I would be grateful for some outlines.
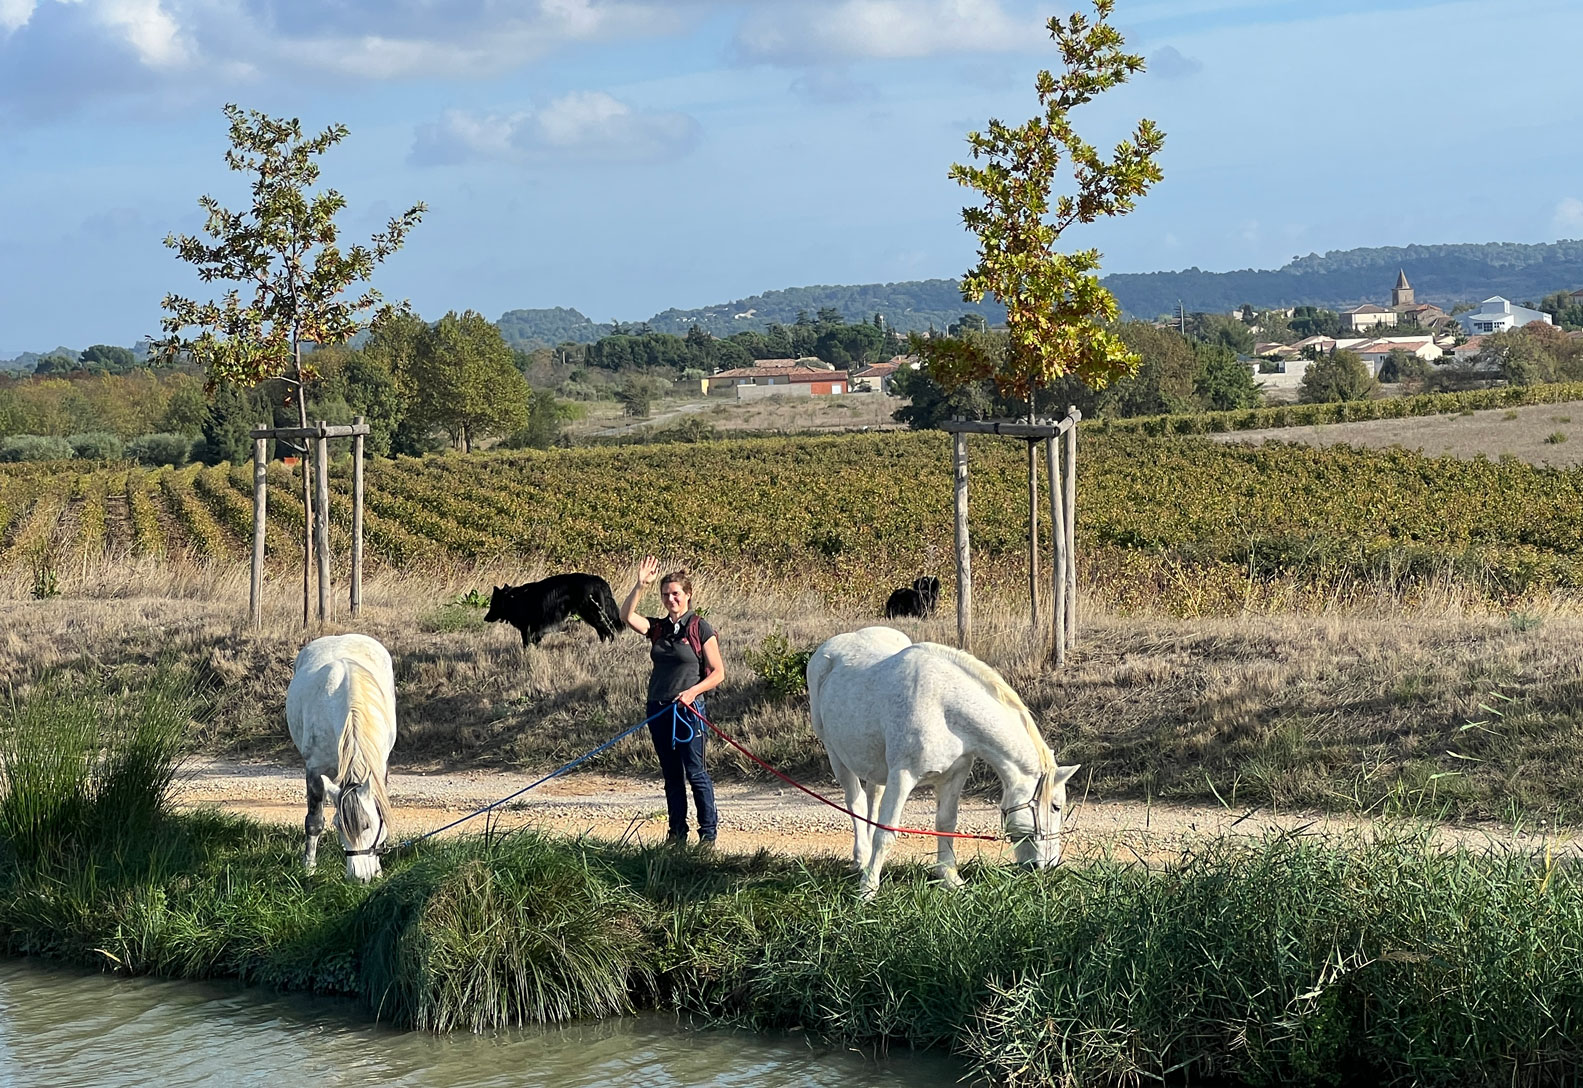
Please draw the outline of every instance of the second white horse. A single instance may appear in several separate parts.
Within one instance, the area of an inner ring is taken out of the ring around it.
[[[1043,867],[1058,863],[1066,783],[1079,766],[1058,766],[1025,703],[993,669],[966,652],[936,643],[914,643],[899,630],[875,626],[830,638],[812,654],[807,669],[812,728],[823,744],[851,811],[879,824],[896,827],[911,791],[919,785],[933,785],[937,798],[936,831],[955,832],[961,793],[974,758],[984,758],[1001,781],[1003,829],[1015,845],[1017,861]],[[873,896],[894,833],[854,818],[854,861],[860,872],[860,895]],[[952,839],[939,838],[935,874],[949,885],[961,885]]]

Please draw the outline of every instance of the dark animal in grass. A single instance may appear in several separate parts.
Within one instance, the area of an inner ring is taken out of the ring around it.
[[[885,618],[914,617],[927,618],[933,613],[938,600],[940,585],[938,577],[922,576],[914,580],[911,586],[895,589],[886,602]]]
[[[537,644],[547,631],[573,616],[581,618],[597,632],[601,641],[615,639],[621,623],[618,607],[609,584],[601,576],[585,573],[566,573],[517,586],[494,586],[484,621],[489,622],[507,622],[519,630],[524,645]]]

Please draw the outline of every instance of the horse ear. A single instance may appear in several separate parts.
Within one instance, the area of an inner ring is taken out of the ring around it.
[[[1079,770],[1081,764],[1068,766],[1058,766],[1055,770],[1052,780],[1052,785],[1058,786],[1063,785]]]
[[[327,776],[321,775],[321,782],[325,796],[331,803],[338,806],[341,792],[340,787],[332,780]]]

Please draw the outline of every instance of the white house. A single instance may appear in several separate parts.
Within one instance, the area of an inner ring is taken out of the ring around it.
[[[1393,310],[1371,303],[1367,303],[1344,311],[1340,315],[1342,325],[1347,329],[1353,331],[1361,331],[1379,326],[1394,326],[1398,320],[1398,314]]]
[[[1370,369],[1372,375],[1378,376],[1382,364],[1392,351],[1404,351],[1426,361],[1436,361],[1444,354],[1431,338],[1384,337],[1352,348]]]
[[[1517,305],[1500,296],[1496,296],[1483,301],[1479,310],[1460,315],[1458,319],[1470,335],[1499,332],[1536,322],[1553,323],[1550,315],[1541,311]]]

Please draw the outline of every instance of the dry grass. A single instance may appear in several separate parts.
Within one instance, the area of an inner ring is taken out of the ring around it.
[[[1493,458],[1509,455],[1534,464],[1566,468],[1583,464],[1583,446],[1566,444],[1566,438],[1583,438],[1583,403],[1528,405],[1514,409],[1489,409],[1460,414],[1387,419],[1241,432],[1212,436],[1218,441],[1255,442],[1270,440],[1322,446],[1340,444],[1379,449],[1397,445],[1432,456],[1474,457],[1481,454]],[[1556,433],[1564,436],[1559,442],[1548,437]]]
[[[1510,818],[1526,812],[1575,816],[1583,784],[1575,755],[1583,746],[1583,668],[1576,653],[1583,617],[1561,607],[1516,614],[1469,610],[1447,600],[1402,613],[1392,603],[1316,614],[1250,614],[1221,619],[1085,615],[1078,648],[1064,672],[1047,668],[1013,597],[981,592],[974,649],[1008,676],[1044,724],[1061,760],[1085,764],[1079,783],[1095,795],[1222,800],[1229,804],[1369,808],[1410,792],[1463,814]],[[401,726],[396,763],[405,768],[500,764],[548,768],[588,750],[640,717],[648,665],[644,645],[631,636],[603,646],[584,625],[569,626],[526,649],[512,628],[481,623],[482,610],[452,602],[469,589],[542,577],[545,570],[459,567],[448,570],[379,575],[365,586],[365,614],[355,626],[385,641],[396,660]],[[212,755],[292,757],[281,705],[301,632],[300,583],[270,582],[264,629],[247,628],[245,567],[122,561],[65,577],[60,599],[32,601],[24,574],[0,580],[0,680],[22,693],[53,669],[119,675],[164,663],[197,683],[211,711],[202,744]],[[827,775],[801,700],[775,701],[743,657],[773,633],[807,649],[831,634],[882,621],[865,610],[832,606],[811,590],[703,571],[697,599],[721,631],[730,679],[711,705],[711,715],[763,757],[822,782]],[[652,751],[639,735],[599,759],[600,770],[651,772]],[[915,638],[954,642],[954,616],[948,604],[933,621],[902,623]],[[730,752],[713,757],[725,775],[758,773]],[[631,572],[601,570],[622,595]]]

